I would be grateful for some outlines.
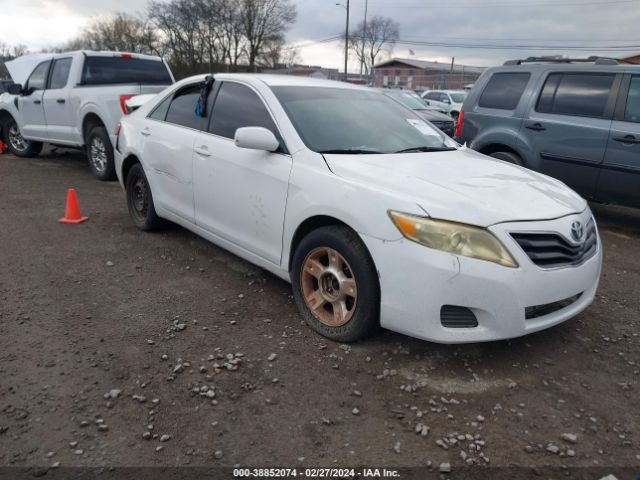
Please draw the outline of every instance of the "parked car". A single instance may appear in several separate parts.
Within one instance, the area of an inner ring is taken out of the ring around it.
[[[558,324],[583,311],[593,300],[598,282],[602,255],[596,225],[585,200],[555,179],[479,154],[454,142],[417,115],[379,92],[349,84],[301,77],[217,73],[210,95],[202,96],[204,75],[183,80],[121,119],[117,137],[116,172],[123,185],[132,222],[143,231],[159,228],[165,219],[176,223],[292,283],[294,298],[305,320],[315,331],[337,341],[353,341],[375,330],[378,325],[419,338],[448,343],[485,341],[520,336]],[[205,106],[204,116],[195,116],[194,105]]]
[[[465,102],[457,133],[459,139],[478,151],[552,176],[562,181],[586,198],[599,202],[640,207],[640,190],[638,183],[640,168],[640,65],[619,65],[614,60],[592,58],[587,61],[550,61],[543,59],[509,62],[503,66],[486,70]]]
[[[453,137],[454,133],[454,123],[451,117],[443,113],[435,107],[428,106],[417,94],[410,90],[378,89],[384,94],[400,103],[406,107],[412,110],[425,120],[430,122],[448,136]]]
[[[16,84],[9,86],[10,95],[3,95],[0,101],[0,132],[10,152],[17,156],[28,157],[37,155],[45,143],[86,149],[90,167],[96,177],[103,181],[115,179],[113,152],[116,125],[121,116],[126,113],[124,101],[135,95],[147,93],[157,93],[173,83],[173,77],[166,63],[159,57],[126,53],[81,51],[73,53],[28,55],[6,63],[7,68]]]
[[[430,90],[422,93],[422,98],[426,101],[428,105],[440,108],[446,113],[452,116],[456,121],[457,119],[463,103],[468,93],[467,91],[445,90]]]

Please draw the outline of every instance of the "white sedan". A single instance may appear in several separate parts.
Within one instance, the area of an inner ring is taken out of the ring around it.
[[[486,341],[520,336],[558,324],[580,313],[592,302],[598,285],[602,253],[596,225],[586,201],[560,182],[529,170],[481,155],[455,143],[412,112],[380,93],[348,84],[288,76],[216,74],[210,92],[203,88],[205,76],[190,77],[172,86],[122,120],[118,134],[116,166],[133,222],[144,231],[157,228],[166,220],[177,223],[220,246],[292,283],[296,303],[310,327],[335,341],[354,341],[382,327],[431,341],[446,343]]]

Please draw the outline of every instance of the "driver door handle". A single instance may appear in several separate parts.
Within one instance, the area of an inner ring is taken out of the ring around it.
[[[199,155],[205,157],[209,157],[212,155],[211,154],[206,146],[200,146],[202,147],[197,147],[193,150]]]
[[[640,143],[640,139],[639,139],[633,135],[629,134],[622,137],[613,137],[614,140],[620,142],[630,144],[638,144]]]
[[[535,131],[542,131],[546,130],[546,126],[545,128],[540,122],[533,122],[525,125],[525,128]]]
[[[61,98],[59,99],[58,99],[55,101],[59,104],[63,104],[67,101],[65,99]]]
[[[37,104],[41,104],[41,100],[34,100],[34,102],[32,103]]]

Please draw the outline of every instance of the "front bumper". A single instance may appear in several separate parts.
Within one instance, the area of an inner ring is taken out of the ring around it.
[[[558,232],[565,235],[574,220],[581,220],[585,226],[592,215],[588,209],[583,213],[546,221],[495,224],[490,229],[510,251],[519,264],[519,268],[508,268],[493,263],[455,255],[431,249],[405,239],[394,241],[384,241],[364,235],[362,237],[373,258],[379,273],[381,290],[381,325],[385,328],[415,337],[440,343],[460,343],[490,341],[518,337],[553,326],[572,318],[590,305],[597,291],[602,259],[602,250],[599,238],[597,251],[580,265],[549,269],[537,267],[509,234],[518,231]],[[467,307],[476,315],[478,326],[471,328],[447,328],[440,323],[440,310],[443,305]],[[553,312],[526,319],[525,309],[564,300],[579,295],[574,302]]]

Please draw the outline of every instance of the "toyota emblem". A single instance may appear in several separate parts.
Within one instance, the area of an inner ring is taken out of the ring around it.
[[[578,242],[582,239],[584,231],[584,227],[580,221],[574,221],[571,226],[571,235],[573,239],[577,242]]]

